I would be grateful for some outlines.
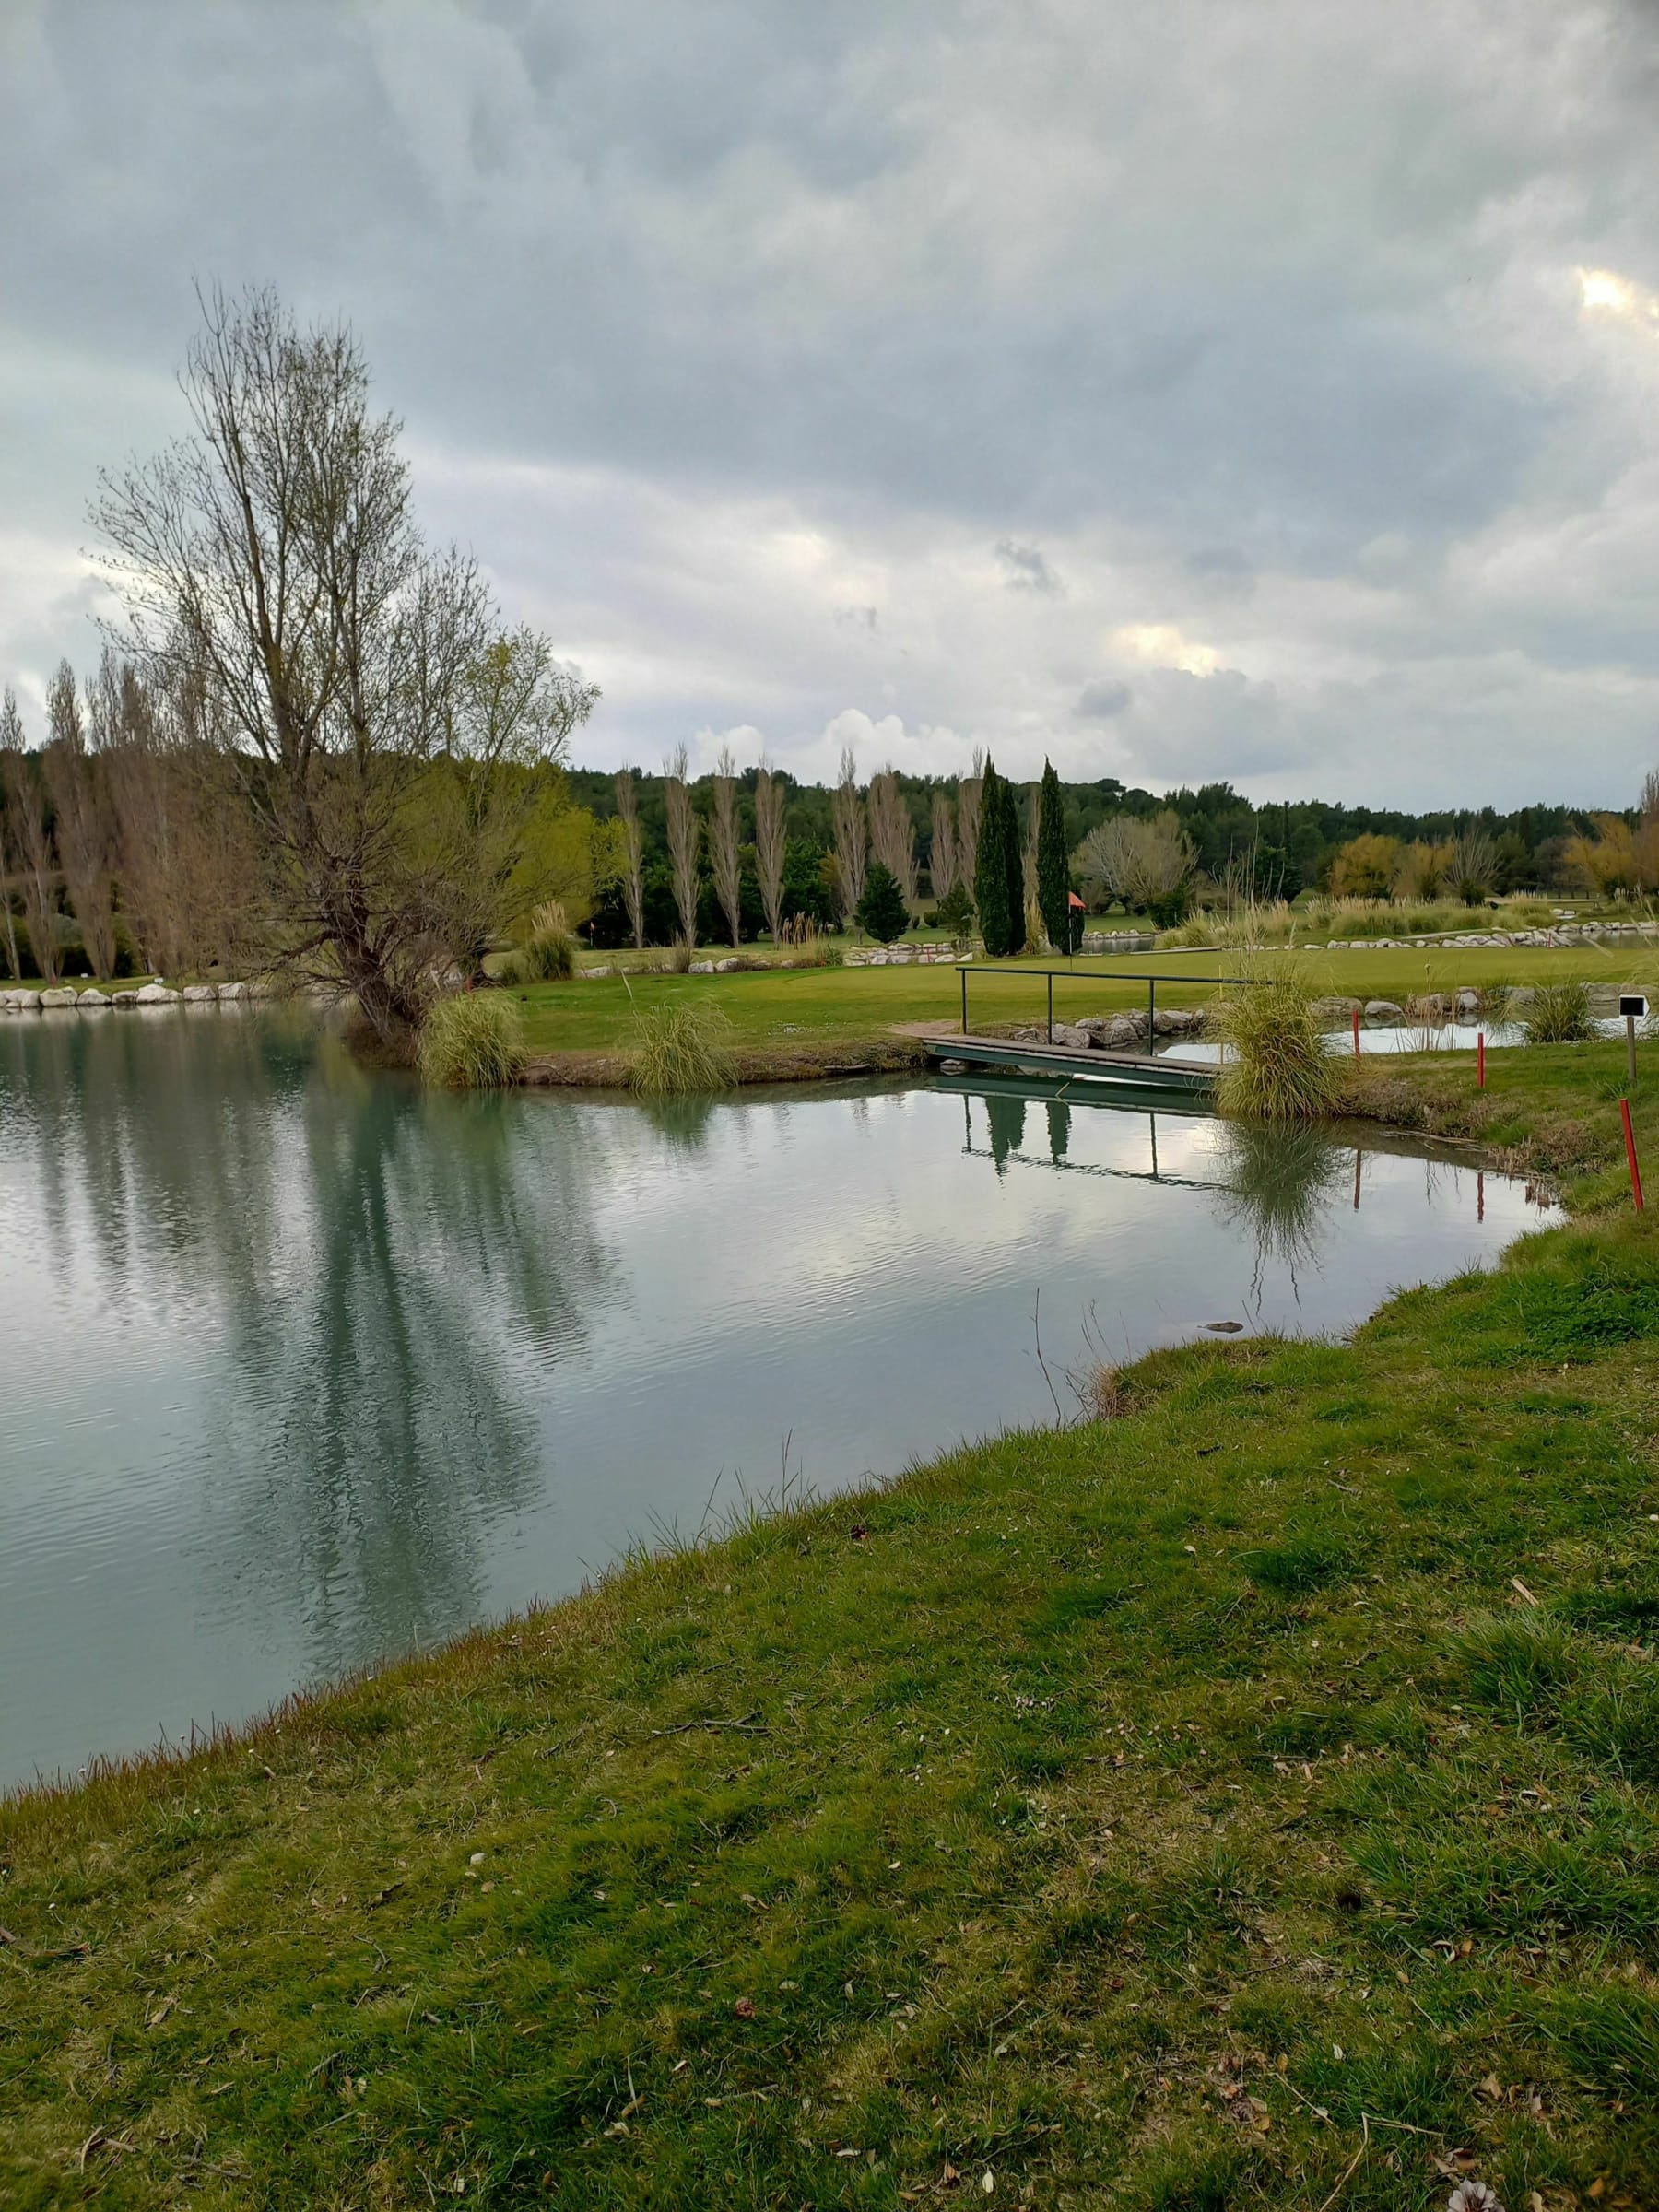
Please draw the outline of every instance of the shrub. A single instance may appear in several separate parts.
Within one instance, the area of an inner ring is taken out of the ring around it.
[[[731,1083],[731,1060],[723,1037],[729,1025],[718,1011],[682,1002],[665,1005],[641,1016],[636,1025],[636,1053],[629,1075],[629,1087],[643,1097],[662,1097],[723,1089]]]
[[[575,971],[578,941],[568,925],[563,906],[558,901],[550,901],[534,911],[530,935],[506,964],[509,977],[519,983],[570,980]]]
[[[928,926],[959,935],[966,934],[975,915],[971,892],[965,883],[958,882],[926,916]]]
[[[1218,1077],[1218,1104],[1224,1113],[1254,1120],[1291,1121],[1315,1118],[1334,1112],[1340,1087],[1340,1070],[1325,1045],[1313,993],[1295,975],[1276,967],[1264,967],[1252,983],[1220,999],[1215,1023],[1223,1046],[1230,1049]]]
[[[417,1062],[423,1080],[435,1087],[467,1088],[499,1088],[513,1083],[522,1072],[525,1058],[517,1007],[499,992],[486,990],[462,993],[441,998],[430,1007],[422,1025],[417,1044]]]
[[[865,889],[854,912],[857,923],[877,943],[887,944],[902,935],[909,927],[910,919],[901,889],[890,871],[878,860],[871,861],[866,876]]]
[[[1528,1044],[1580,1041],[1594,1035],[1589,989],[1583,982],[1566,981],[1535,985],[1522,1020],[1523,1033]]]

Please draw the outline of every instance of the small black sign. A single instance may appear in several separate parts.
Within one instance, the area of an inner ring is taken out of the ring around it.
[[[1646,996],[1640,994],[1623,994],[1619,1002],[1619,1012],[1622,1017],[1644,1019],[1648,1013],[1648,1002]]]

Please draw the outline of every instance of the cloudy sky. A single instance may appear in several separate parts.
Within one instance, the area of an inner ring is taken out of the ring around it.
[[[196,322],[193,280],[273,282],[304,315],[348,315],[406,430],[425,520],[485,559],[511,616],[538,622],[605,691],[582,758],[653,766],[683,736],[710,760],[724,736],[814,776],[851,740],[864,765],[952,771],[986,745],[1005,769],[1169,783],[1225,775],[1253,794],[1428,804],[1630,801],[1659,739],[1659,6],[1547,0],[0,0],[0,671],[33,718],[56,658],[91,661],[100,594],[85,514],[98,470],[182,427],[174,373]]]

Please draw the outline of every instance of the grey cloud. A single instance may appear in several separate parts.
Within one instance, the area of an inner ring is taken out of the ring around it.
[[[1005,580],[1006,588],[1032,592],[1050,596],[1059,596],[1065,589],[1063,582],[1040,548],[1006,538],[996,544],[995,555],[1008,572]]]
[[[1124,714],[1132,703],[1133,695],[1127,683],[1114,679],[1100,679],[1086,685],[1078,696],[1074,712],[1080,717],[1088,720],[1110,720]]]
[[[1609,0],[1469,0],[1422,15],[1412,38],[1359,0],[1263,0],[1231,32],[1220,83],[1207,0],[1128,0],[1109,18],[992,0],[964,23],[924,0],[862,0],[815,11],[768,0],[364,0],[55,2],[8,18],[0,81],[0,192],[30,216],[0,232],[0,391],[11,423],[0,575],[22,580],[0,623],[5,670],[97,648],[83,618],[29,577],[82,542],[94,468],[178,427],[170,379],[194,322],[192,276],[272,280],[305,312],[350,313],[428,467],[417,480],[423,512],[477,545],[515,608],[536,611],[606,682],[594,745],[654,758],[660,729],[762,723],[783,759],[847,706],[994,739],[1016,773],[1037,727],[1113,719],[1084,706],[1111,628],[1165,624],[1278,690],[1282,741],[1252,693],[1236,772],[1298,772],[1335,793],[1403,794],[1408,775],[1456,773],[1472,799],[1523,772],[1506,733],[1532,695],[1606,745],[1558,764],[1562,794],[1604,773],[1617,797],[1659,717],[1641,560],[1592,537],[1593,517],[1628,521],[1630,547],[1659,539],[1658,437],[1641,370],[1578,324],[1572,269],[1607,265],[1659,290],[1645,212],[1659,193],[1659,28],[1649,7]],[[1123,744],[1227,752],[1219,679],[1137,676]],[[1382,678],[1396,659],[1445,685],[1458,752],[1419,763]],[[1055,631],[1049,677],[1030,672],[1033,622]],[[1608,680],[1636,702],[1629,721],[1604,712]],[[733,552],[775,532],[759,566]]]

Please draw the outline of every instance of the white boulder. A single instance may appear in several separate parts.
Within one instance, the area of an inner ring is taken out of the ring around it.
[[[140,1006],[155,1006],[174,1005],[180,1002],[180,993],[153,981],[139,988],[135,995],[135,1003]]]
[[[39,994],[39,1005],[45,1009],[74,1008],[78,994],[70,987],[53,987],[41,991]]]
[[[219,994],[218,986],[210,984],[196,984],[184,987],[182,995],[185,1004],[199,1004],[217,1003]]]

